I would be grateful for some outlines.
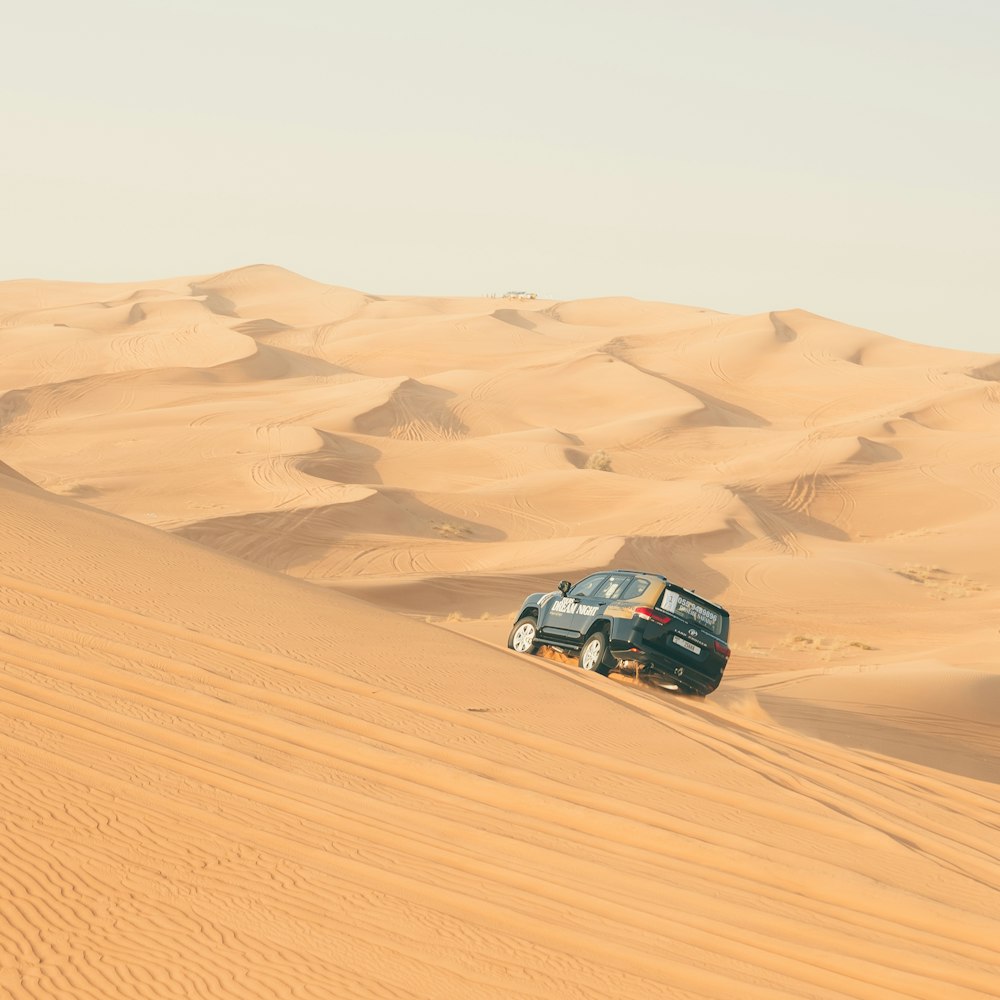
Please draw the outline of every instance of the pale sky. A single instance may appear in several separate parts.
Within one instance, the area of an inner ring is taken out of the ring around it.
[[[626,295],[742,313],[797,307],[914,341],[1000,353],[997,290],[1000,258],[1000,5],[996,0],[708,0],[695,4],[670,0],[510,0],[500,5],[454,0],[331,0],[37,0],[3,6],[0,122],[0,277],[122,281],[208,273],[259,262],[277,263],[312,278],[377,294],[484,294],[524,288],[549,299]]]

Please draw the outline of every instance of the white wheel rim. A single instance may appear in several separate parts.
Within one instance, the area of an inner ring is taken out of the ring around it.
[[[529,622],[522,625],[515,631],[512,642],[513,647],[516,651],[523,652],[527,652],[533,644],[535,632],[534,626]]]
[[[591,670],[596,666],[600,644],[599,640],[595,639],[588,643],[584,650],[583,661],[584,669]]]

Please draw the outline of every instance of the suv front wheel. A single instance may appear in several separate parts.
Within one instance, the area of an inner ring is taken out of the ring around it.
[[[532,654],[536,652],[538,645],[536,638],[536,620],[533,616],[527,615],[518,620],[513,627],[508,639],[508,647],[518,652]]]
[[[606,634],[602,631],[597,631],[587,638],[580,650],[578,660],[580,667],[585,670],[605,675],[609,674],[610,668],[606,663],[608,643]]]

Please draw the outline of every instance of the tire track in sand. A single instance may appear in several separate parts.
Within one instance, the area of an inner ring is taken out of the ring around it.
[[[294,856],[334,878],[412,901],[432,899],[432,926],[456,914],[482,950],[488,926],[558,945],[587,948],[621,975],[661,977],[667,968],[666,943],[651,927],[674,912],[685,915],[678,936],[694,954],[725,912],[729,914],[723,950],[732,960],[751,952],[766,975],[786,976],[790,968],[808,967],[796,996],[834,982],[844,996],[929,995],[911,971],[872,966],[884,949],[878,941],[866,943],[874,927],[888,928],[890,916],[875,906],[857,933],[856,902],[846,907],[842,871],[820,881],[820,903],[828,909],[822,929],[771,913],[754,916],[763,895],[783,910],[795,899],[795,875],[758,840],[706,826],[699,834],[711,842],[724,908],[684,875],[705,849],[704,839],[692,837],[677,793],[705,791],[704,784],[514,730],[500,722],[442,707],[299,663],[106,607],[102,618],[139,633],[178,638],[202,657],[206,648],[253,664],[270,687],[207,676],[202,665],[160,656],[116,639],[88,639],[72,628],[50,636],[77,651],[40,653],[30,638],[31,621],[8,616],[5,628],[20,627],[25,638],[4,638],[5,660],[23,673],[5,672],[5,704],[28,725],[47,722],[38,754],[61,740],[67,749],[106,734],[112,719],[123,751],[105,758],[98,787],[111,780],[142,789],[159,789],[160,806],[182,807],[217,831],[226,831],[263,829],[266,842],[244,836],[237,843]],[[951,975],[956,996],[976,994],[983,980],[973,968],[955,980],[941,954],[951,947],[971,948],[982,966],[982,934],[961,920],[961,945],[939,941],[917,965],[929,983]],[[356,703],[422,717],[428,740],[331,709],[348,696]],[[814,838],[840,846],[851,825],[832,817],[800,816],[812,825]],[[737,987],[712,975],[690,972],[674,980],[692,995]],[[634,710],[686,731],[693,723],[658,706],[631,704]],[[713,788],[716,806],[753,809],[753,795]],[[334,696],[323,705],[279,690],[290,682],[318,693],[317,681]],[[87,601],[35,588],[33,599],[58,600],[79,611],[96,611]],[[571,782],[548,777],[553,757],[580,765]],[[144,710],[155,704],[171,725],[122,710],[122,697]],[[594,791],[609,764],[618,775],[615,794]],[[609,851],[620,858],[612,890],[602,858]],[[539,896],[559,929],[532,918]],[[669,901],[649,894],[649,885],[671,885]],[[405,876],[397,876],[391,858],[408,857]],[[511,741],[536,757],[509,758]],[[571,912],[580,927],[571,931],[560,923]],[[666,834],[669,850],[648,848]],[[758,873],[745,864],[747,855],[757,857]],[[184,727],[196,726],[197,742],[185,735]],[[914,919],[908,934],[926,933]],[[490,904],[473,897],[479,884]],[[354,774],[360,785],[345,784],[344,774]],[[380,822],[370,818],[374,794]],[[262,822],[278,809],[281,822]],[[762,802],[751,815],[774,809]],[[622,908],[622,885],[632,904]],[[497,801],[497,786],[511,790]],[[729,926],[736,905],[739,926]]]

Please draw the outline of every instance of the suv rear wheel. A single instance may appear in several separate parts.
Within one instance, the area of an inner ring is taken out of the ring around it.
[[[578,659],[579,665],[582,669],[605,675],[609,673],[610,667],[606,664],[608,644],[606,634],[602,631],[597,631],[587,638],[580,650]]]

